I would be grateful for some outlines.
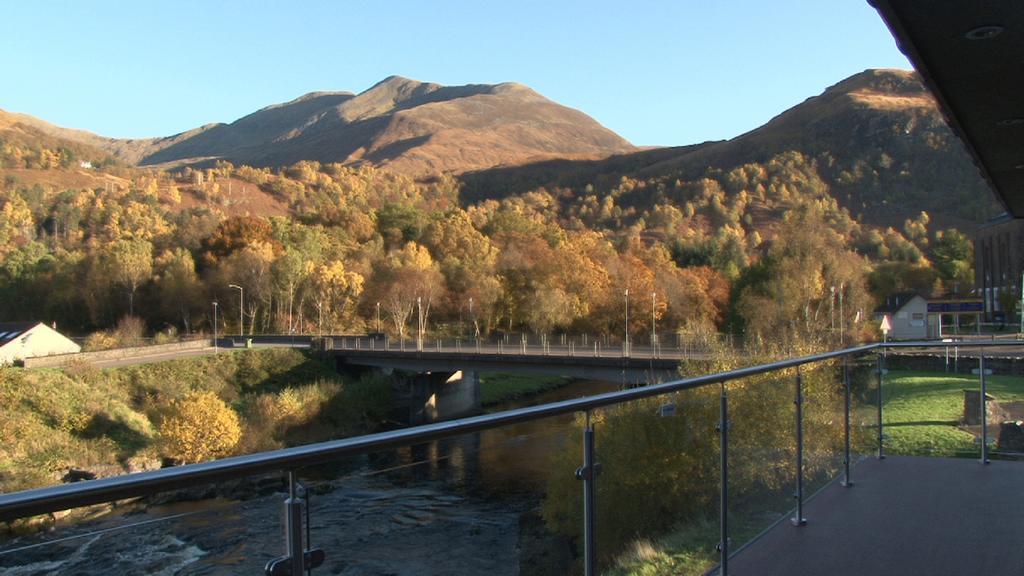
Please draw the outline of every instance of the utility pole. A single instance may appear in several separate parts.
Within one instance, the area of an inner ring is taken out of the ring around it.
[[[239,285],[233,284],[229,284],[229,288],[238,289],[240,295],[239,299],[240,321],[240,325],[239,332],[240,338],[244,338],[244,292],[243,288]]]

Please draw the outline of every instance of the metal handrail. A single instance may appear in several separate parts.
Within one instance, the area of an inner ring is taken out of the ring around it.
[[[516,423],[589,410],[660,395],[729,381],[842,357],[867,353],[882,348],[917,348],[1022,346],[1024,340],[953,343],[931,341],[870,344],[642,387],[409,428],[163,469],[24,491],[0,495],[0,522],[24,517],[146,495],[158,492],[265,473],[293,470],[342,458],[504,426]]]

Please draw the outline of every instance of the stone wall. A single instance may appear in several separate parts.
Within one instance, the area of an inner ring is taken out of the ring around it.
[[[91,362],[132,358],[139,358],[159,354],[187,350],[194,350],[209,347],[213,344],[208,338],[168,344],[115,349],[31,358],[23,360],[22,365],[26,368],[60,367],[71,361]]]

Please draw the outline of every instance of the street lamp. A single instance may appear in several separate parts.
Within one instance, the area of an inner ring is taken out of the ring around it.
[[[244,292],[243,288],[239,285],[233,284],[229,284],[229,288],[235,289],[239,290],[240,297],[239,301],[240,319],[240,338],[244,338]]]
[[[381,332],[380,308],[380,302],[376,302],[376,331],[379,335]]]
[[[421,297],[417,297],[418,322],[417,345],[417,351],[423,351],[423,317]]]
[[[657,341],[656,326],[656,292],[652,292],[652,328],[651,339],[652,353],[656,348]]]
[[[218,346],[217,319],[218,303],[216,300],[212,302],[213,310],[213,337],[214,343],[215,353],[219,352]]]
[[[478,331],[475,317],[473,310],[473,305],[474,301],[473,297],[469,297],[469,312],[474,331],[474,342],[477,338]]]
[[[625,314],[624,337],[624,346],[623,344],[624,355],[628,356],[629,352],[629,343],[628,320],[629,291],[627,287],[624,294],[625,298]]]

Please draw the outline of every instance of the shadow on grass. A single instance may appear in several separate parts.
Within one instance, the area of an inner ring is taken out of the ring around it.
[[[887,422],[883,425],[887,428],[892,427],[930,426],[951,426],[955,427],[960,423],[955,420],[921,420],[919,421],[895,422]]]
[[[122,459],[130,457],[149,444],[150,440],[147,436],[135,430],[122,421],[112,418],[104,412],[100,412],[93,415],[86,426],[76,434],[81,438],[87,440],[98,439],[104,437],[111,439],[120,449]]]

